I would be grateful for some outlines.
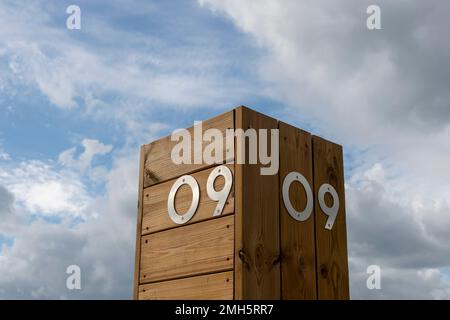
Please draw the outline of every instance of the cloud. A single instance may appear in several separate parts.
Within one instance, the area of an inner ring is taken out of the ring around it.
[[[330,3],[326,1],[302,2],[285,0],[274,3],[270,1],[228,1],[201,0],[200,4],[219,14],[225,14],[236,26],[249,35],[268,53],[259,60],[260,76],[268,82],[265,93],[284,103],[283,116],[298,125],[314,128],[314,132],[342,144],[347,153],[365,150],[352,159],[360,163],[347,163],[347,167],[361,171],[381,160],[386,169],[389,187],[402,197],[405,193],[409,199],[426,195],[430,197],[448,197],[450,172],[447,168],[450,161],[450,93],[447,88],[450,83],[450,71],[440,66],[450,65],[450,40],[437,37],[437,30],[450,30],[450,22],[444,14],[450,9],[450,4],[439,1],[427,1],[399,2],[381,1],[377,3],[381,8],[382,30],[370,31],[366,28],[366,7],[372,3],[365,1],[351,1]]]
[[[2,146],[2,141],[0,141],[0,161],[7,161],[11,160],[11,156],[6,152],[4,150]]]
[[[110,145],[106,145],[95,139],[82,139],[81,144],[83,151],[75,158],[76,146],[61,152],[58,158],[58,164],[52,161],[32,160],[23,161],[16,165],[10,162],[6,167],[0,169],[0,183],[6,186],[9,192],[12,192],[17,203],[23,209],[33,214],[50,217],[63,218],[67,217],[85,219],[90,216],[94,216],[98,213],[92,208],[94,197],[91,192],[89,183],[103,183],[108,173],[108,169],[102,165],[93,165],[93,159],[110,153],[113,147]]]
[[[438,1],[414,1],[408,5],[403,2],[378,1],[381,8],[383,30],[369,31],[366,27],[366,8],[372,3],[368,1],[348,1],[344,3],[283,1],[273,3],[269,1],[248,1],[243,6],[239,1],[229,0],[225,1],[201,0],[200,4],[227,14],[240,29],[254,37],[259,44],[269,49],[261,69],[261,75],[271,80],[274,86],[273,94],[308,114],[312,113],[328,124],[351,133],[357,130],[368,134],[362,137],[367,141],[374,129],[377,133],[388,128],[394,130],[402,126],[407,129],[432,131],[447,126],[450,120],[450,114],[447,103],[450,99],[447,85],[450,80],[449,72],[439,66],[450,63],[450,57],[446,54],[450,49],[450,43],[436,36],[435,30],[449,30],[450,22],[444,17],[449,4]],[[347,116],[350,112],[357,121],[348,121]]]
[[[5,160],[3,161],[9,160],[11,159],[8,153],[4,152],[3,153],[0,149],[0,160]]]
[[[362,265],[368,265],[369,261],[356,261],[350,260],[350,269],[352,273],[352,299],[397,299],[401,300],[408,299],[450,299],[450,283],[448,279],[448,274],[438,269],[433,268],[421,269],[392,269],[385,266],[381,266],[381,290],[368,290],[366,286],[367,275],[365,268],[361,268]]]
[[[0,214],[4,219],[5,217],[4,216],[10,213],[12,209],[11,210],[12,204],[14,199],[13,196],[4,186],[0,185]]]
[[[450,285],[444,271],[450,264],[450,240],[444,230],[450,225],[449,188],[450,172],[447,167],[450,162],[450,70],[442,67],[450,64],[450,41],[438,35],[450,28],[450,22],[446,17],[450,4],[439,1],[377,1],[381,9],[382,30],[370,31],[366,28],[366,8],[372,3],[368,1],[331,2],[327,1],[273,1],[199,0],[200,5],[211,10],[214,14],[224,16],[257,43],[266,53],[259,61],[259,76],[268,83],[265,93],[285,105],[282,115],[300,126],[306,125],[317,133],[343,144],[346,154],[349,248],[352,269],[351,292],[352,298],[448,298]],[[382,292],[374,293],[365,287],[366,267],[371,264],[381,264],[386,276]]]
[[[136,141],[145,141],[168,126],[161,114],[168,109],[171,125],[180,118],[176,112],[223,107],[231,101],[247,101],[249,97],[267,97],[284,106],[277,113],[300,126],[307,125],[319,133],[343,144],[346,152],[348,225],[352,298],[449,298],[449,205],[450,153],[449,70],[449,40],[439,35],[450,27],[446,14],[449,4],[435,1],[378,1],[382,11],[382,31],[368,31],[365,25],[367,1],[330,2],[200,0],[200,5],[213,11],[217,20],[222,14],[247,35],[245,48],[235,32],[227,37],[210,25],[195,25],[191,11],[184,11],[186,18],[155,20],[174,30],[162,36],[148,25],[137,30],[117,23],[114,18],[85,4],[82,8],[91,10],[81,33],[71,33],[55,24],[58,8],[43,2],[20,2],[7,0],[0,3],[0,19],[8,28],[0,28],[0,90],[3,97],[25,97],[34,101],[37,93],[59,110],[124,126],[125,148],[111,152],[110,146],[95,140],[84,140],[78,145],[61,152],[58,161],[29,159],[6,164],[0,168],[0,232],[14,240],[11,245],[3,246],[0,256],[0,298],[125,298],[131,296],[134,245],[137,171]],[[65,287],[66,267],[77,263],[82,269],[82,291],[68,291]],[[366,267],[376,263],[382,267],[382,290],[366,290]],[[141,4],[127,7],[127,15],[137,19],[141,13],[162,17],[167,10],[158,6]],[[112,168],[95,165],[98,155],[113,158]],[[104,192],[91,192],[89,184],[98,179],[104,185]],[[114,0],[111,11],[122,15],[122,7]],[[246,55],[255,43],[262,55]],[[58,223],[48,223],[46,217],[58,217]]]
[[[79,155],[78,159],[75,159],[76,147],[69,148],[61,153],[58,158],[58,161],[65,166],[82,171],[85,171],[92,166],[91,165],[93,158],[97,155],[103,155],[108,154],[114,148],[110,145],[106,145],[97,140],[93,139],[83,139],[81,143],[82,147],[84,148],[83,152]]]
[[[51,162],[47,163],[36,160],[22,161],[17,167],[6,167],[0,170],[0,183],[6,186],[14,196],[18,204],[24,209],[34,214],[59,217],[63,217],[67,216],[85,218],[88,213],[88,208],[92,200],[84,184],[77,175],[72,172],[60,170]],[[95,213],[89,212],[90,215]]]
[[[0,32],[0,60],[4,62],[0,84],[4,83],[4,94],[15,95],[17,87],[26,87],[29,95],[38,92],[53,105],[64,110],[80,109],[83,113],[103,119],[112,119],[116,123],[124,123],[131,132],[136,126],[136,122],[144,123],[147,115],[160,112],[161,108],[174,109],[220,108],[229,102],[229,97],[243,97],[249,94],[245,80],[233,74],[236,62],[229,58],[232,47],[224,47],[216,35],[203,28],[204,35],[200,36],[196,33],[198,26],[191,21],[181,30],[184,19],[179,17],[176,22],[164,21],[165,26],[171,31],[166,38],[156,36],[157,32],[146,18],[142,21],[144,30],[128,30],[102,11],[86,3],[79,5],[90,15],[82,15],[86,20],[79,31],[67,31],[63,25],[55,28],[54,21],[60,19],[61,13],[44,2],[20,3],[8,1],[0,3],[0,18],[8,27]],[[165,8],[141,2],[134,8],[127,8],[130,19],[143,19],[142,13],[147,12],[154,17],[163,16]],[[123,9],[119,9],[117,3],[112,3],[108,9],[113,17],[115,12],[123,16]],[[16,18],[19,11],[21,19]]]
[[[444,271],[450,264],[450,234],[444,231],[450,227],[449,208],[446,201],[417,204],[412,202],[402,204],[395,198],[378,178],[382,173],[383,169],[380,164],[376,164],[364,173],[361,178],[351,180],[347,185],[346,191],[347,195],[348,231],[350,258],[350,267],[352,298],[384,298],[411,299],[450,298],[450,282]],[[367,290],[365,283],[367,278],[366,269],[368,265],[379,265],[382,272],[382,290]]]
[[[133,152],[136,156],[120,157],[115,160],[112,170],[107,174],[106,192],[92,200],[92,208],[99,213],[96,217],[90,216],[85,221],[73,225],[73,217],[65,217],[60,223],[52,224],[40,219],[30,222],[24,214],[21,220],[14,223],[14,228],[9,229],[8,235],[14,238],[13,244],[4,247],[0,255],[0,299],[106,299],[131,298],[132,294],[135,231],[137,163],[137,152]],[[81,290],[67,290],[66,285],[66,268],[73,264],[81,267]],[[23,209],[12,206],[12,193],[0,187],[0,199],[7,195],[9,202],[1,202],[0,216],[6,215],[4,203],[9,203],[9,214],[20,216]],[[0,222],[0,233],[5,231],[3,218]]]

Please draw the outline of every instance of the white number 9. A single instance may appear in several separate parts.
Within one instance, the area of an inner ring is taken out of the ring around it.
[[[318,192],[318,197],[321,210],[329,217],[326,222],[325,229],[331,230],[335,221],[339,208],[339,198],[337,193],[334,187],[329,184],[322,184]],[[333,207],[328,207],[325,202],[325,193],[330,193],[333,199]]]
[[[218,216],[222,214],[223,210],[232,187],[233,179],[232,172],[227,166],[221,165],[212,170],[208,178],[207,183],[207,194],[210,199],[218,202],[213,214],[213,216]],[[220,191],[216,191],[214,187],[214,182],[218,176],[223,176],[225,181],[224,186]]]

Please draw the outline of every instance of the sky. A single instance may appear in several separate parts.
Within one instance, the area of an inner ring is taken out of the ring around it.
[[[450,116],[450,3],[444,0],[346,1],[249,0],[99,1],[0,1],[0,299],[130,299],[132,294],[137,194],[138,146],[199,121],[239,106],[244,105],[344,145],[347,219],[351,299],[450,299]],[[82,290],[67,290],[65,269],[72,264],[81,266]],[[66,8],[74,3],[81,8],[81,30],[68,30]],[[375,3],[381,8],[381,30],[368,30],[366,8]],[[381,266],[381,290],[369,290],[366,285],[369,265]]]

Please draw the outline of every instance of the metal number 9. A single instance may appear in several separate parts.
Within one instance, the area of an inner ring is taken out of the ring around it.
[[[227,166],[221,165],[212,170],[208,178],[207,183],[207,193],[209,198],[213,200],[218,202],[213,214],[213,216],[218,216],[222,214],[223,210],[232,187],[233,179],[232,172]],[[214,187],[214,182],[218,176],[223,176],[225,181],[224,187],[220,191],[216,191]]]
[[[339,198],[337,193],[334,187],[329,184],[322,184],[318,192],[318,197],[321,210],[329,217],[326,222],[325,229],[331,230],[335,221],[339,208]],[[325,202],[325,193],[330,193],[333,199],[333,207],[328,207]]]

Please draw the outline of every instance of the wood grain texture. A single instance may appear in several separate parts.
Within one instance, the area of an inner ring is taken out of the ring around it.
[[[142,237],[141,248],[141,255],[140,282],[144,283],[178,278],[227,270],[231,270],[233,266],[234,224],[234,216],[226,216],[219,218],[147,235]]]
[[[322,300],[335,299],[349,299],[348,272],[347,247],[345,207],[345,197],[342,147],[338,145],[325,140],[319,137],[313,136],[314,185],[314,194],[316,195],[315,204],[316,238],[317,272],[317,283],[318,299]],[[325,229],[325,225],[327,217],[322,211],[319,204],[317,195],[320,187],[323,183],[329,183],[335,188],[339,197],[340,205],[338,213],[332,230]]]
[[[156,185],[144,189],[143,202],[142,235],[181,226],[172,221],[168,214],[167,205],[167,201],[170,190],[176,179],[175,179]],[[207,194],[206,188],[208,176],[214,168],[211,168],[192,174],[198,183],[200,191],[200,198],[197,210],[192,219],[182,226],[197,222],[214,218],[218,218],[213,216],[214,210],[217,206],[217,202],[210,199]],[[183,185],[178,191],[175,198],[175,208],[179,214],[184,214],[190,206],[192,201],[192,192],[189,186]],[[221,216],[234,213],[234,183],[233,185]],[[218,192],[224,187],[224,177],[218,177],[215,182],[215,188]],[[234,165],[227,165],[230,169],[234,175]]]
[[[233,274],[232,270],[227,272],[223,272],[185,278],[174,280],[141,285],[139,288],[139,299],[142,300],[229,300],[233,299]]]
[[[282,258],[281,263],[281,277],[282,299],[304,300],[305,299],[312,300],[316,299],[316,283],[314,211],[306,221],[298,221],[291,217],[286,209],[283,201],[282,190],[283,181],[287,174],[294,171],[303,175],[309,183],[311,188],[313,187],[312,156],[312,147],[311,134],[279,121],[280,147],[280,216],[281,238],[280,242]],[[306,206],[306,193],[300,183],[294,182],[289,189],[290,200],[294,208],[298,211],[303,211]]]
[[[260,175],[261,164],[236,164],[236,213],[235,260],[235,299],[280,299],[280,272],[279,255],[280,251],[279,232],[279,204],[278,175]],[[236,110],[236,127],[246,130],[250,128],[259,129],[278,129],[277,121],[245,107],[240,107]]]
[[[138,187],[137,215],[136,234],[135,257],[134,272],[134,280],[133,295],[133,299],[137,299],[138,297],[139,276],[140,260],[140,255],[141,233],[142,216],[143,210],[143,176],[144,161],[145,153],[145,146],[141,146],[140,151],[139,178]]]
[[[157,183],[172,179],[181,175],[200,170],[211,165],[206,163],[196,164],[176,164],[171,161],[171,152],[173,147],[179,143],[176,141],[171,141],[171,137],[167,135],[167,137],[157,140],[147,145],[145,157],[144,176],[144,188]],[[203,131],[213,128],[220,130],[225,138],[227,128],[232,129],[234,124],[233,121],[233,112],[231,111],[202,122]],[[194,153],[201,155],[203,147],[209,144],[211,142],[204,142],[201,146],[202,148],[194,148],[193,137],[194,139],[194,131],[193,126],[187,129],[191,135],[192,155],[191,159],[194,160]],[[225,141],[224,139],[223,151],[224,153],[223,162],[229,158],[233,159],[231,151],[231,156],[227,156]]]
[[[243,296],[244,292],[243,287],[244,266],[242,261],[239,256],[240,251],[242,248],[243,226],[243,200],[242,193],[244,188],[243,179],[244,166],[241,164],[235,164],[235,206],[234,221],[235,225],[234,242],[234,300],[244,300]],[[240,107],[233,110],[234,114],[234,128],[243,128],[243,108]],[[235,140],[234,146],[235,148],[235,156],[236,154],[236,138]]]

